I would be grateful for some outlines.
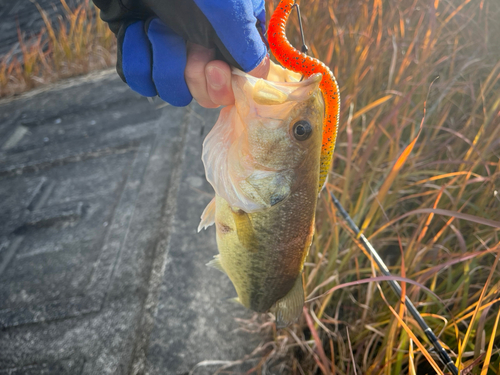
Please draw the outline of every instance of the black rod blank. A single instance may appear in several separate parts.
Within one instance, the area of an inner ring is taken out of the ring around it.
[[[458,369],[453,362],[446,351],[442,346],[430,327],[426,324],[424,320],[409,298],[405,295],[405,304],[409,312],[417,322],[428,338],[431,342],[443,363],[452,373],[454,375],[458,375],[459,373]],[[335,206],[363,246],[370,254],[376,263],[378,267],[384,276],[392,276],[389,270],[377,252],[368,240],[362,233],[360,236],[360,230],[340,203],[336,198],[332,192],[329,192]],[[397,281],[393,280],[388,280],[390,285],[400,299],[402,295],[401,287]]]

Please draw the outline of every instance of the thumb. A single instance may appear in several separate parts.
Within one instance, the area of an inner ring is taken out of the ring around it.
[[[266,55],[258,66],[249,72],[248,73],[253,76],[257,78],[260,78],[267,79],[268,74],[270,69],[270,60],[269,55]]]

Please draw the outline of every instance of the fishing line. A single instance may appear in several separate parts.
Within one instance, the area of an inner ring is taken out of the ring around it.
[[[458,369],[455,365],[446,351],[442,346],[434,333],[424,320],[409,298],[405,294],[405,304],[408,310],[432,344],[443,364],[450,370],[453,375],[459,375]],[[375,261],[379,269],[384,276],[392,277],[388,268],[375,249],[364,235],[360,231],[358,227],[347,212],[336,198],[332,192],[329,192],[335,206],[349,226],[353,231],[364,247]],[[301,50],[306,55],[308,51],[305,40],[299,5],[295,2],[292,8],[296,8],[299,22],[299,26],[302,42]],[[388,280],[388,282],[396,294],[401,300],[402,294],[402,289],[398,282],[394,280]]]

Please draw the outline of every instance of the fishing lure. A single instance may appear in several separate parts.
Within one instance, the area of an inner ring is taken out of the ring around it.
[[[278,6],[271,17],[268,30],[268,40],[270,48],[277,61],[286,68],[308,77],[314,74],[321,73],[322,77],[320,88],[325,104],[325,114],[323,125],[322,148],[320,162],[320,174],[318,191],[321,191],[326,180],[331,163],[336,141],[339,120],[340,106],[339,88],[334,75],[324,63],[299,51],[293,47],[286,37],[285,26],[291,11],[295,4],[294,0],[281,0]]]

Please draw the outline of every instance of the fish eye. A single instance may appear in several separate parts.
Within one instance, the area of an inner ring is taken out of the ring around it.
[[[312,132],[312,127],[309,122],[308,122],[304,120],[298,120],[293,126],[293,134],[296,139],[300,141],[302,141],[306,140],[311,136]]]

